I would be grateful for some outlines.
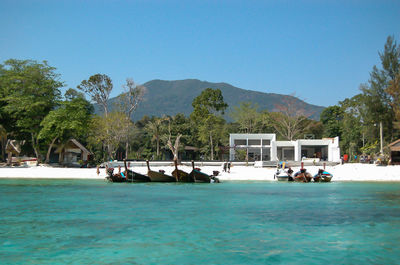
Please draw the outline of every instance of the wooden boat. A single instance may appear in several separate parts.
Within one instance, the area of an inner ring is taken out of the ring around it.
[[[277,181],[294,181],[294,179],[292,175],[284,171],[279,171],[281,170],[277,171],[274,175],[274,180],[276,177]]]
[[[144,175],[128,169],[126,164],[126,160],[124,158],[125,176],[127,176],[127,181],[130,182],[150,182],[151,180],[148,176]]]
[[[276,179],[279,181],[294,181],[294,179],[292,175],[293,171],[289,166],[288,172],[284,170],[285,166],[285,163],[281,164],[283,165],[278,164],[277,166],[277,170],[275,174],[274,175],[274,179]]]
[[[198,169],[196,169],[194,165],[194,161],[192,161],[192,171],[189,175],[191,179],[192,177],[196,183],[211,183],[215,182],[218,183],[220,182],[218,178],[215,178],[217,177],[213,175],[211,176],[202,172]]]
[[[175,169],[172,173],[172,174],[175,178],[177,182],[188,182],[190,183],[195,182],[193,175],[190,174],[184,171],[178,169],[177,165],[177,161],[175,160],[174,159]]]
[[[319,169],[318,173],[313,177],[315,183],[316,182],[331,182],[331,180],[333,176],[332,174],[322,169]]]
[[[299,182],[310,182],[313,177],[312,176],[309,172],[306,172],[306,169],[302,168],[299,172],[295,173],[294,177],[294,181]]]
[[[106,172],[107,174],[106,179],[111,182],[127,182],[127,178],[126,178],[125,174],[121,173],[114,174],[114,168],[110,168],[106,167]]]
[[[159,172],[150,170],[149,162],[147,159],[146,164],[147,162],[148,172],[148,176],[151,180],[151,182],[176,182],[176,178],[172,176],[165,174],[164,171],[160,170]]]

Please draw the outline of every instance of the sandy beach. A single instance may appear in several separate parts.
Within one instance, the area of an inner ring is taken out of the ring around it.
[[[66,179],[104,179],[106,175],[104,167],[100,169],[100,173],[98,176],[95,168],[59,168],[44,166],[26,167],[0,168],[0,178],[43,178]],[[326,171],[332,173],[333,177],[332,181],[400,181],[400,166],[378,166],[371,164],[343,164],[345,165],[330,166],[326,167]],[[222,166],[203,166],[200,170],[211,175],[213,171],[217,170],[221,172],[219,176],[220,180],[225,181],[274,181],[274,174],[276,170],[273,168],[256,168],[252,166],[233,166],[230,173],[222,172]],[[175,169],[171,166],[161,166],[151,168],[154,170],[164,169],[168,175]],[[307,166],[306,168],[312,175],[316,174],[320,167],[314,166]],[[142,166],[140,167],[135,167],[134,170],[143,174],[147,173],[147,168]],[[187,172],[191,172],[191,167],[187,166],[180,166],[181,169]],[[298,166],[293,168],[295,172],[299,170]]]

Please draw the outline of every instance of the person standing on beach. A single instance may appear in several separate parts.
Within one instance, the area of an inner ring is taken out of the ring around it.
[[[232,162],[228,162],[227,165],[228,169],[228,173],[230,173],[231,163]]]

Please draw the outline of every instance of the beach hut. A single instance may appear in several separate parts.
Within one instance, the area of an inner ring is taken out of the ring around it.
[[[398,141],[395,141],[388,145],[390,152],[390,159],[392,164],[396,164],[399,165],[400,163],[400,139],[396,140]]]
[[[56,149],[55,154],[59,154],[59,162],[60,164],[71,165],[79,165],[79,161],[81,161],[85,163],[89,160],[89,156],[93,154],[80,143],[75,139],[69,139],[65,144],[61,145]]]
[[[17,156],[19,155],[21,151],[20,144],[15,140],[7,140],[6,148],[6,152],[8,155],[7,161],[7,165],[11,165],[12,163],[12,155]]]

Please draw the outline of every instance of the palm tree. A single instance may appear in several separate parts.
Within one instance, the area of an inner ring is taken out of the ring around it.
[[[146,131],[150,134],[152,135],[152,141],[156,141],[156,153],[158,159],[160,155],[160,138],[163,133],[164,128],[163,123],[165,121],[169,119],[165,117],[160,117],[162,118],[154,118],[154,120],[148,122],[148,123],[146,126]]]

